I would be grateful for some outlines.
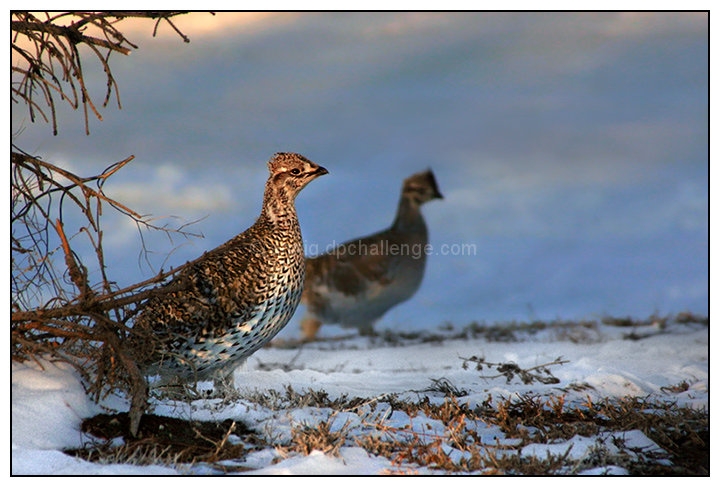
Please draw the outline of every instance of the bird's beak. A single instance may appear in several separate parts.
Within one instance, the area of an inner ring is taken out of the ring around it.
[[[425,174],[426,174],[430,181],[433,191],[433,199],[444,199],[443,195],[440,192],[434,175],[431,169],[428,169]]]
[[[318,168],[314,171],[311,174],[316,177],[318,177],[329,173],[329,171],[323,167],[322,166],[318,166]]]

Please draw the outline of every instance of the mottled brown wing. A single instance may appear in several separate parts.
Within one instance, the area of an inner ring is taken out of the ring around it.
[[[200,338],[221,334],[234,321],[249,319],[251,309],[257,305],[257,300],[250,287],[243,287],[242,282],[247,280],[250,259],[242,258],[243,254],[249,254],[250,240],[245,234],[238,237],[207,253],[181,271],[166,287],[178,281],[187,280],[189,288],[149,300],[137,321],[140,325],[154,329],[157,334],[178,337],[194,335]]]
[[[307,261],[307,274],[312,286],[315,282],[320,282],[345,294],[359,296],[365,293],[370,288],[391,283],[396,277],[398,259],[392,258],[387,251],[388,247],[393,241],[391,232],[381,232],[381,233],[347,242],[327,253]]]

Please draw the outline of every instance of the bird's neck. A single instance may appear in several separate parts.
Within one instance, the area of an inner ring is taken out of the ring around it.
[[[294,203],[294,195],[289,194],[284,188],[273,185],[270,179],[265,188],[263,203],[260,219],[276,225],[283,226],[287,224],[294,224],[297,220],[297,215]]]
[[[392,228],[399,231],[404,231],[421,230],[427,228],[420,210],[420,203],[405,196],[401,196],[398,206],[395,218],[393,222]]]

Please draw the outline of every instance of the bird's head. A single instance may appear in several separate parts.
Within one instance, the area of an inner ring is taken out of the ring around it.
[[[418,205],[418,206],[433,199],[442,199],[443,197],[438,188],[433,172],[429,170],[412,175],[404,180],[402,190],[402,197]]]
[[[274,155],[268,163],[270,174],[269,183],[292,199],[311,181],[324,174],[328,174],[328,171],[323,167],[316,164],[299,154],[295,153],[287,153],[281,152]]]

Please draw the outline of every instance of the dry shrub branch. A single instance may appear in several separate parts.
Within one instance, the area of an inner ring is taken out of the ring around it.
[[[116,26],[121,21],[128,18],[146,18],[155,20],[154,36],[161,21],[168,24],[186,41],[190,40],[172,23],[172,18],[185,12],[148,12],[132,11],[110,12],[85,12],[37,13],[14,11],[11,15],[11,50],[13,55],[11,93],[13,103],[22,103],[27,106],[31,120],[35,121],[38,116],[52,124],[53,134],[57,136],[56,100],[65,101],[74,109],[83,108],[86,131],[89,135],[88,109],[101,121],[102,117],[86,86],[80,47],[88,50],[101,65],[106,77],[106,91],[102,106],[106,108],[114,92],[119,109],[121,107],[118,87],[109,65],[111,53],[127,55],[138,46],[129,41]]]
[[[21,361],[48,358],[70,362],[83,377],[89,392],[96,400],[116,389],[127,391],[132,398],[131,421],[135,432],[146,404],[147,388],[134,353],[127,344],[132,330],[131,321],[138,305],[151,296],[175,291],[183,287],[182,282],[167,286],[158,286],[182,267],[159,274],[143,282],[121,288],[111,279],[105,260],[102,220],[108,208],[132,220],[140,232],[151,230],[187,237],[194,235],[182,228],[172,228],[158,223],[105,194],[103,187],[111,177],[133,160],[134,155],[110,165],[98,175],[84,177],[26,152],[13,144],[11,155],[11,350],[12,360]],[[89,134],[88,110],[103,120],[85,82],[84,57],[90,56],[100,63],[106,78],[105,108],[114,92],[120,108],[118,88],[109,65],[111,53],[129,54],[136,47],[118,29],[118,24],[129,17],[155,19],[155,31],[161,22],[167,22],[187,42],[188,38],[178,31],[171,19],[182,12],[74,12],[36,14],[16,11],[11,13],[11,49],[13,54],[11,92],[12,103],[26,105],[32,121],[39,117],[52,124],[53,134],[57,134],[56,104],[58,100],[67,102],[74,110],[82,107],[86,130]]]

